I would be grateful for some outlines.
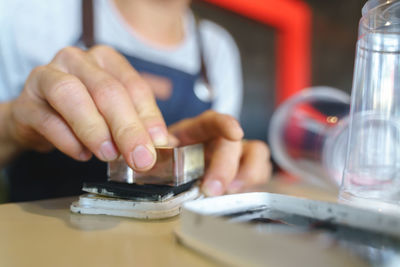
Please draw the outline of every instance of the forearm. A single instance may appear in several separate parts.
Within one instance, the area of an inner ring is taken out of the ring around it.
[[[11,130],[11,102],[4,102],[0,104],[0,160],[0,169],[8,162],[18,154],[21,149],[20,148],[12,137]]]

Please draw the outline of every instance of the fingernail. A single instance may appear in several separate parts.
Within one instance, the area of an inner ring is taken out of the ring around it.
[[[155,127],[148,129],[148,131],[155,146],[163,146],[168,145],[168,137],[161,127]]]
[[[149,166],[154,162],[155,158],[154,154],[145,146],[143,145],[138,145],[134,150],[131,155],[133,164],[135,168],[139,169],[143,169]]]
[[[221,195],[224,193],[224,189],[222,183],[218,180],[209,180],[205,182],[202,188],[206,196],[216,196]]]
[[[243,181],[239,180],[234,180],[228,187],[227,191],[231,194],[237,193],[242,189],[244,185]]]
[[[116,159],[118,157],[118,153],[114,145],[110,141],[106,141],[104,142],[103,142],[100,148],[100,152],[103,158],[103,160],[107,161],[111,161]]]
[[[82,161],[86,161],[90,159],[92,155],[92,154],[89,150],[85,149],[79,154],[79,159]]]

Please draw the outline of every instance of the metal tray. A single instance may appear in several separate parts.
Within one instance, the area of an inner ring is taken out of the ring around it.
[[[180,226],[175,232],[182,243],[194,249],[226,264],[238,266],[242,265],[301,266],[400,266],[400,247],[400,215],[390,214],[334,203],[318,201],[270,193],[247,193],[206,199],[185,203],[182,210]]]

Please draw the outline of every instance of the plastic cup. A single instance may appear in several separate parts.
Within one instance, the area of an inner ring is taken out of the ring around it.
[[[348,116],[349,112],[350,96],[342,91],[329,87],[314,87],[302,91],[293,96],[279,106],[272,116],[269,131],[269,142],[272,156],[279,166],[286,171],[291,174],[319,186],[325,187],[338,188],[341,182],[344,167],[348,136]]]
[[[359,26],[359,37],[357,45],[352,94],[348,146],[342,184],[340,189],[339,200],[343,202],[379,210],[400,211],[400,75],[400,1],[368,1],[362,11],[362,16]]]

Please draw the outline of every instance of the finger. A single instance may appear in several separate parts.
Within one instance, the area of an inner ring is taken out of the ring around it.
[[[64,153],[77,160],[84,161],[89,160],[92,154],[81,144],[67,124],[46,102],[34,102],[32,101],[28,103],[24,103],[24,109],[19,109],[16,115],[20,124],[28,126],[35,131],[49,142],[51,143],[57,148]],[[32,145],[35,149],[35,144]],[[18,101],[22,98],[20,97],[17,101]],[[23,139],[30,139],[28,137]]]
[[[237,193],[251,186],[266,183],[270,179],[272,170],[272,166],[269,160],[269,150],[267,146],[264,142],[258,141],[245,141],[243,144],[243,150],[239,170],[236,176],[234,181],[229,185],[227,189],[228,193]]]
[[[86,86],[99,111],[106,121],[110,129],[113,139],[121,153],[130,167],[138,171],[145,171],[150,169],[155,163],[156,155],[154,147],[149,135],[143,126],[139,118],[126,90],[120,82],[116,80],[113,76],[107,73],[86,56],[71,48],[58,55],[55,59],[55,64],[66,66],[68,72],[78,77]]]
[[[221,195],[225,192],[226,188],[231,182],[234,178],[236,174],[238,169],[241,152],[241,142],[235,141],[231,141],[221,138],[216,141],[209,165],[204,176],[204,182],[202,186],[203,192],[208,196],[216,196]]]
[[[39,93],[65,120],[79,140],[100,159],[104,161],[114,160],[118,157],[118,153],[112,141],[111,135],[109,131],[106,123],[97,109],[85,86],[81,82],[80,80],[73,76],[47,66],[48,67],[41,67],[36,70],[37,75],[35,75],[36,79],[32,84],[37,87]],[[76,158],[75,154],[73,157]]]
[[[97,46],[88,51],[89,53],[104,70],[120,81],[127,90],[132,102],[141,121],[150,135],[153,142],[156,146],[164,146],[168,144],[168,135],[167,128],[161,113],[157,105],[152,91],[147,82],[138,74],[127,60],[120,54],[112,48],[105,46]]]
[[[184,120],[169,127],[170,132],[176,136],[180,141],[182,146],[200,142],[204,142],[216,138],[224,138],[231,141],[238,141],[242,139],[243,135],[243,131],[236,119],[228,115],[218,113],[214,111],[207,111],[194,118]]]

